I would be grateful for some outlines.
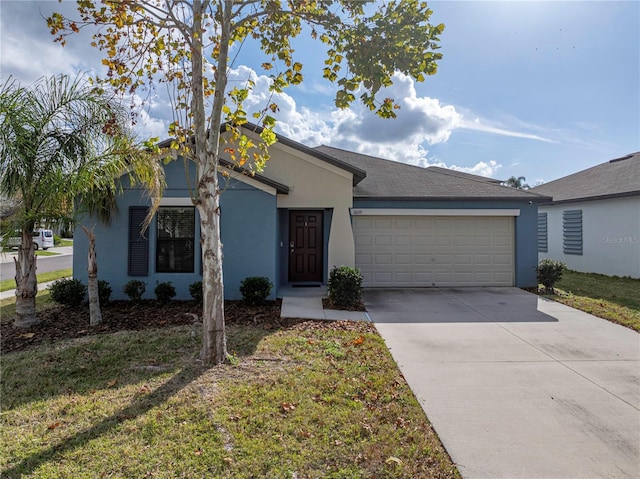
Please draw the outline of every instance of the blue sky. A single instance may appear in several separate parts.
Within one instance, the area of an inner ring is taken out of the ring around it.
[[[337,111],[332,103],[332,85],[321,78],[322,46],[307,39],[295,40],[299,60],[305,64],[305,83],[280,97],[279,132],[312,147],[322,143],[423,166],[433,164],[503,179],[513,176],[525,176],[529,184],[549,181],[640,149],[640,2],[539,2],[437,1],[428,3],[434,12],[430,21],[447,25],[440,42],[443,55],[437,74],[420,84],[399,76],[388,93],[403,105],[396,120],[377,119],[356,104],[350,111]],[[42,75],[100,70],[100,55],[81,38],[72,38],[65,49],[52,42],[42,17],[67,6],[50,1],[39,2],[2,0],[0,7],[0,70],[3,77],[13,75],[26,84]],[[264,59],[246,44],[233,67],[231,80],[255,79],[257,85],[248,104],[258,109],[264,106],[268,80],[260,66]],[[151,107],[142,114],[137,126],[140,135],[164,136],[171,117],[167,102],[160,95],[152,99]]]

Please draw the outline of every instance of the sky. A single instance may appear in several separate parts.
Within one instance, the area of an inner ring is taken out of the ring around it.
[[[504,180],[512,176],[524,176],[531,187],[640,150],[640,1],[529,1],[432,1],[431,24],[445,23],[446,28],[440,39],[442,58],[437,74],[420,83],[396,74],[393,85],[382,97],[392,97],[402,105],[395,120],[382,120],[357,103],[348,110],[338,110],[333,104],[335,86],[322,78],[323,46],[305,36],[294,40],[295,58],[304,64],[305,82],[290,88],[276,99],[279,106],[277,132],[311,147],[323,144],[420,166],[435,165]],[[4,80],[11,75],[26,86],[42,76],[64,73],[104,74],[100,52],[89,46],[90,34],[72,36],[65,47],[53,42],[44,20],[53,11],[73,13],[73,2],[0,0],[0,74]],[[264,108],[268,93],[268,74],[260,68],[265,58],[249,41],[237,52],[229,75],[231,84],[251,78],[257,83],[247,103],[248,111]],[[172,120],[170,105],[160,90],[155,92],[141,111],[135,129],[141,138],[155,137],[166,138],[168,125]]]

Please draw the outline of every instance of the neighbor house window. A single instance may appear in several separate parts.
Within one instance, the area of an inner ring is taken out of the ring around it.
[[[195,207],[159,207],[157,215],[157,232],[156,265],[156,272],[194,272],[195,219]]]
[[[582,210],[565,210],[563,213],[563,252],[566,254],[582,255],[583,251],[583,241],[582,218]]]
[[[538,248],[538,252],[548,252],[548,238],[547,217],[547,213],[538,213],[538,227],[537,232]]]

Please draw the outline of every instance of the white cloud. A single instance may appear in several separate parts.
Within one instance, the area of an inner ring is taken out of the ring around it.
[[[249,78],[255,85],[244,107],[249,114],[267,108],[272,102],[277,104],[278,131],[285,136],[310,146],[326,144],[370,155],[421,166],[436,165],[481,175],[492,176],[501,166],[496,161],[480,162],[474,165],[457,165],[460,159],[447,159],[448,163],[428,157],[429,146],[448,142],[456,130],[466,130],[538,141],[547,141],[543,132],[514,119],[507,120],[507,125],[480,119],[456,106],[443,104],[438,99],[418,95],[413,80],[401,74],[395,74],[392,86],[380,92],[380,98],[392,97],[402,106],[394,120],[383,120],[356,101],[349,110],[338,110],[333,105],[309,108],[303,104],[305,96],[324,96],[330,93],[326,85],[309,80],[285,93],[275,94],[269,91],[270,79],[265,75],[258,75],[251,68],[241,65],[229,72],[229,86],[245,86]],[[73,36],[64,48],[54,43],[43,19],[56,9],[72,16],[76,5],[53,2],[1,2],[1,18],[0,66],[3,76],[13,75],[23,83],[29,83],[42,76],[62,73],[75,74],[79,71],[101,72],[100,55],[89,43],[90,32],[84,32]],[[140,138],[166,137],[168,124],[174,117],[164,91],[151,91],[142,109],[140,98],[134,98],[132,103],[137,114],[135,127]],[[34,4],[38,12],[34,16]]]

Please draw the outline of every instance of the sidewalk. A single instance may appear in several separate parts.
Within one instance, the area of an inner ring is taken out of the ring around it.
[[[15,297],[15,289],[11,289],[13,290],[9,290],[2,292],[0,292],[0,300],[2,300]],[[54,283],[56,281],[49,281],[51,282],[39,283],[38,286],[38,291],[42,291],[47,289],[50,285]],[[59,278],[62,279],[67,279],[65,278]]]
[[[282,297],[281,318],[292,318],[342,321],[340,320],[353,321],[370,321],[366,312],[323,309],[322,298],[327,296],[325,287],[314,288],[289,288],[282,288],[280,292]]]

